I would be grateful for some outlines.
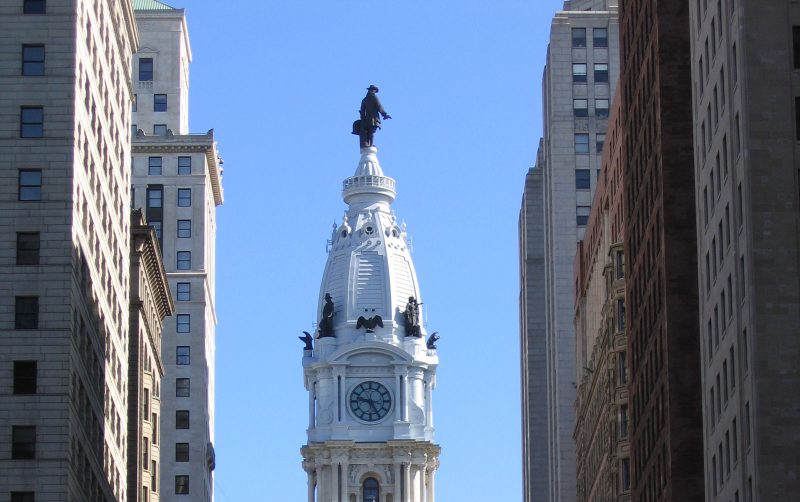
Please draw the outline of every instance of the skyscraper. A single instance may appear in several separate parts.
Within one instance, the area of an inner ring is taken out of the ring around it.
[[[798,152],[800,124],[800,13],[791,2],[721,1],[691,1],[690,6],[691,49],[695,148],[695,185],[700,317],[703,418],[706,500],[761,501],[778,500],[800,492],[797,455],[800,444],[800,417],[797,404],[800,388],[797,355],[800,351],[800,262],[798,256]]]
[[[419,502],[435,500],[434,480],[440,449],[434,442],[433,399],[438,361],[434,332],[426,345],[426,331],[422,322],[420,289],[406,235],[405,224],[399,223],[391,207],[396,195],[395,180],[384,175],[374,145],[361,148],[361,156],[354,175],[344,180],[342,194],[348,208],[341,223],[334,229],[319,295],[318,328],[313,348],[310,333],[303,354],[304,383],[309,395],[309,419],[306,445],[302,446],[303,466],[308,476],[308,502]]]
[[[130,127],[131,99],[128,64],[138,39],[130,1],[78,0],[56,2],[21,0],[0,5],[0,89],[0,247],[5,250],[0,255],[0,415],[0,484],[4,499],[19,502],[37,500],[126,500],[127,384],[129,320],[130,184]]]
[[[190,134],[188,128],[188,88],[191,53],[184,11],[154,0],[134,0],[141,42],[133,63],[133,83],[137,101],[132,121],[136,129],[133,141],[133,206],[143,208],[147,222],[156,229],[175,306],[175,315],[165,320],[162,338],[164,373],[161,397],[160,501],[182,500],[187,493],[193,500],[210,501],[213,495],[214,441],[215,326],[215,271],[216,207],[223,203],[222,169],[213,130],[203,134]]]
[[[690,59],[688,2],[622,2],[620,17],[621,62],[620,89],[624,133],[623,160],[623,197],[625,208],[624,244],[630,399],[631,500],[641,500],[690,502],[703,500],[702,436],[700,354],[697,318],[697,284],[694,185]]]
[[[521,319],[523,346],[533,350],[544,350],[544,357],[523,353],[523,391],[529,407],[543,406],[547,414],[545,423],[532,419],[539,411],[533,408],[523,410],[523,423],[531,430],[523,432],[524,450],[525,501],[570,501],[575,499],[575,447],[573,438],[575,393],[575,358],[573,261],[578,240],[582,237],[587,222],[607,126],[610,102],[619,74],[617,0],[576,0],[564,2],[564,7],[553,19],[543,83],[544,135],[539,162],[542,173],[542,190],[543,240],[536,242],[521,242],[523,246],[542,247],[544,262],[544,330],[537,329],[529,320]],[[533,374],[544,376],[544,386],[539,388],[530,380]],[[538,307],[524,309],[527,316],[542,316]],[[530,252],[522,248],[521,255],[528,256]],[[537,196],[526,192],[526,198]]]

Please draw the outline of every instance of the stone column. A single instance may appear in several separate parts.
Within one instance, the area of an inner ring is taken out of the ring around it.
[[[429,427],[433,427],[433,423],[432,388],[432,382],[428,381],[425,386],[426,400],[426,425]]]
[[[315,498],[314,494],[315,488],[315,471],[312,467],[307,471],[308,477],[308,502],[315,502]]]
[[[309,387],[309,429],[313,429],[316,423],[315,410],[316,388],[316,383],[314,380]]]
[[[411,466],[410,462],[403,465],[403,469],[405,473],[404,480],[404,490],[405,500],[401,502],[413,502],[412,492],[411,485]]]
[[[395,457],[394,462],[394,497],[393,497],[395,501],[400,502],[400,492],[401,474],[400,476],[401,468],[401,462],[402,460]]]

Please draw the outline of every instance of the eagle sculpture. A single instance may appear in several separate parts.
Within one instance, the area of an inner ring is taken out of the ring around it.
[[[360,327],[365,327],[367,333],[373,333],[376,326],[377,327],[384,327],[382,319],[378,314],[368,319],[361,315],[357,320],[356,330],[362,328]]]
[[[436,350],[437,348],[435,344],[440,338],[438,335],[438,332],[435,332],[429,336],[426,342],[426,345],[428,349],[432,350]]]

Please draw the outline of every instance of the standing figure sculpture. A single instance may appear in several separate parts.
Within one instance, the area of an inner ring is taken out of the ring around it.
[[[415,297],[411,296],[408,300],[405,310],[403,314],[405,318],[406,328],[406,336],[420,337],[421,335],[419,319],[419,306],[423,304],[417,302]]]
[[[374,145],[374,133],[381,128],[381,117],[386,120],[391,119],[391,117],[384,109],[377,96],[379,89],[374,85],[370,85],[367,89],[367,95],[363,98],[359,112],[361,118],[353,123],[353,127],[352,134],[360,136],[360,148],[370,147]]]
[[[325,304],[323,308],[322,318],[319,323],[319,333],[317,338],[334,337],[333,326],[334,304],[329,293],[325,293]]]

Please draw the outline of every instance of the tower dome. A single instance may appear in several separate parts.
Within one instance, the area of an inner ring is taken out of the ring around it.
[[[404,313],[411,298],[421,303],[419,287],[409,248],[404,224],[399,224],[391,207],[396,195],[394,179],[384,175],[376,154],[375,146],[362,148],[359,162],[354,175],[344,180],[342,195],[348,207],[341,222],[333,230],[329,254],[320,289],[318,319],[322,319],[326,295],[330,295],[334,308],[332,327],[339,345],[362,339],[366,331],[359,326],[359,318],[366,320],[379,318],[384,326],[371,329],[374,339],[399,344],[408,334]],[[420,324],[417,336],[425,336],[424,327]]]

